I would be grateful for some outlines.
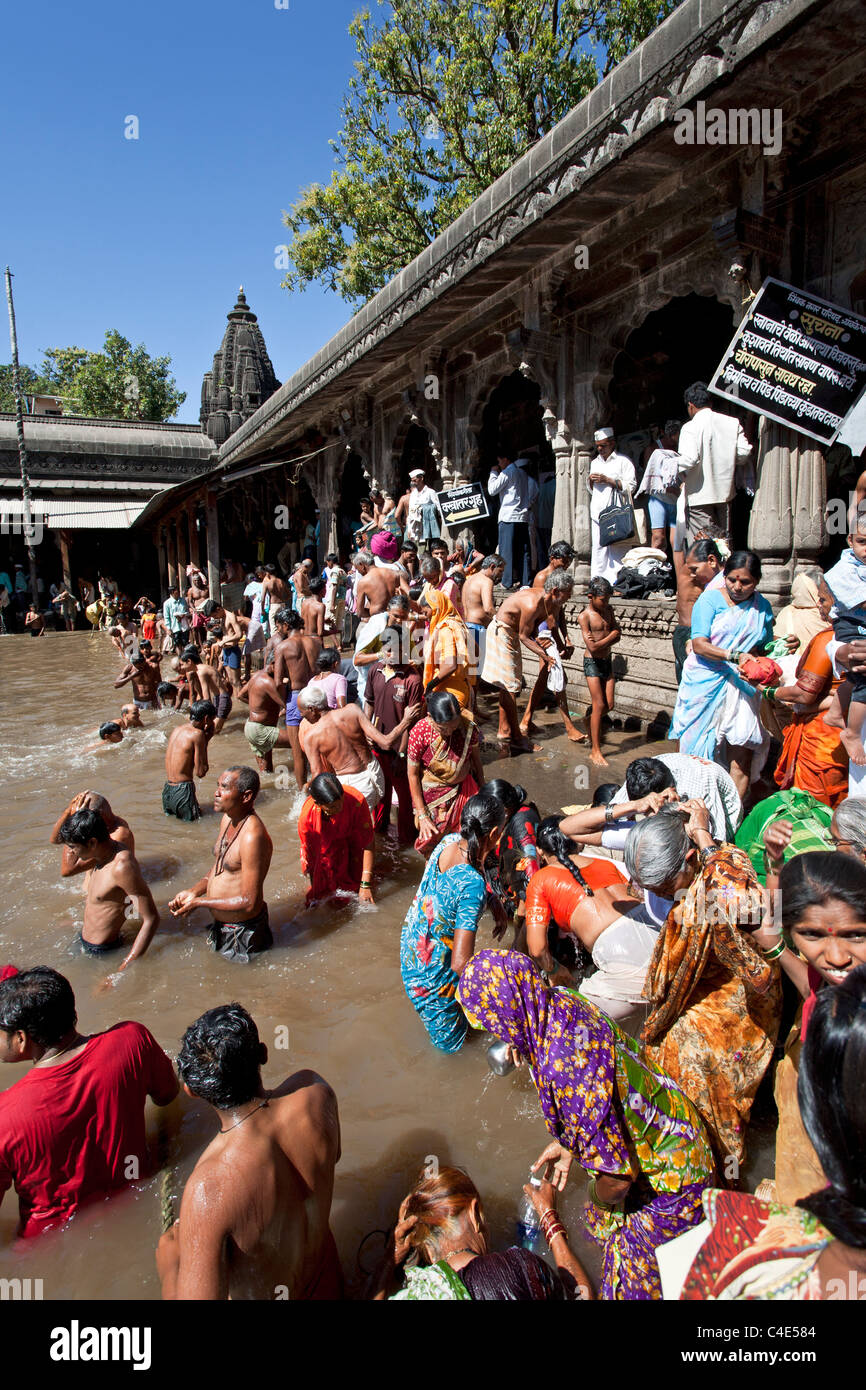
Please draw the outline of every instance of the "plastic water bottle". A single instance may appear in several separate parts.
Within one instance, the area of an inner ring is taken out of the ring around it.
[[[539,1242],[540,1232],[540,1218],[530,1198],[525,1193],[521,1193],[516,1226],[516,1245],[534,1252]],[[528,1181],[532,1187],[539,1188],[541,1184],[541,1179],[531,1172]]]

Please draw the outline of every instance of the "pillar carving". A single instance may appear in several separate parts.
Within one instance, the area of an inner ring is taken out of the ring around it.
[[[309,480],[319,512],[320,538],[318,548],[318,561],[320,568],[324,565],[325,554],[339,551],[337,520],[342,474],[348,447],[343,440],[338,440],[325,450],[316,461],[316,467]]]
[[[816,557],[826,544],[826,471],[822,453],[815,443],[797,434],[796,457],[792,460],[795,492],[794,507],[794,541],[795,571],[815,563]]]
[[[158,562],[160,593],[165,595],[169,583],[166,548],[166,532],[164,527],[160,527],[155,534]]]
[[[173,522],[169,521],[164,533],[166,537],[166,549],[168,586],[170,587],[179,583],[177,553]]]
[[[757,484],[749,526],[749,545],[761,556],[763,573],[760,589],[776,611],[788,601],[794,569],[794,495],[795,473],[799,467],[797,436],[793,432],[771,420],[762,417],[758,443]]]

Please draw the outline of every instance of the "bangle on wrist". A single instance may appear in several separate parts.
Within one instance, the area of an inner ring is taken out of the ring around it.
[[[609,825],[613,823],[614,817],[614,809],[612,805],[608,805],[605,809],[604,822],[605,825]]]
[[[787,948],[785,941],[782,938],[775,946],[766,949],[759,948],[764,959],[770,962],[778,959],[784,952]]]
[[[587,1187],[589,1196],[594,1205],[603,1210],[611,1212],[616,1211],[617,1207],[615,1203],[608,1203],[599,1198],[597,1191],[597,1178],[595,1174],[589,1176]]]
[[[771,703],[776,703],[776,694],[778,687],[767,687],[764,692],[765,698]]]

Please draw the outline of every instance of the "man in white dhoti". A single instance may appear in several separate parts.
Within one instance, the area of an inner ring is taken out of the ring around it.
[[[594,439],[599,455],[592,463],[587,485],[591,494],[590,511],[592,541],[591,578],[603,577],[613,584],[622,566],[622,557],[633,543],[633,537],[609,546],[601,545],[599,537],[599,517],[611,504],[629,501],[636,488],[637,480],[634,466],[629,457],[616,451],[616,442],[613,430],[606,427],[595,432]]]

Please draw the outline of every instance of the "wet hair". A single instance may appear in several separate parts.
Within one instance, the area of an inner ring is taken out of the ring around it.
[[[866,919],[866,864],[851,855],[837,852],[815,851],[796,855],[785,864],[779,877],[782,911],[782,925],[788,932],[796,928],[803,915],[812,907],[825,905],[828,901],[837,900],[846,904],[862,920]]]
[[[454,695],[445,691],[434,691],[427,698],[427,714],[437,724],[446,723],[458,716],[461,712],[461,706]]]
[[[121,731],[121,727],[117,722],[111,721],[107,721],[99,726],[99,737],[103,740],[116,733]]]
[[[497,553],[493,553],[486,556],[483,560],[481,566],[482,572],[493,568],[500,567],[505,565],[505,561],[503,557]]]
[[[327,582],[322,576],[316,575],[309,580],[309,591],[311,596],[317,596],[325,591],[327,587]]]
[[[207,599],[201,606],[199,611],[207,618],[212,617],[215,612],[223,606],[213,599]]]
[[[693,559],[699,563],[703,563],[713,557],[721,568],[722,562],[722,557],[717,545],[711,538],[701,538],[688,547],[685,553],[686,560]]]
[[[209,625],[209,631],[210,637],[214,640],[221,640],[224,635],[224,629],[218,625],[211,627]]]
[[[762,567],[759,555],[754,550],[744,549],[731,553],[724,565],[723,571],[726,577],[736,569],[746,569],[758,583],[762,576]]]
[[[862,1080],[866,1066],[866,966],[860,966],[837,985],[819,992],[802,1049],[798,1072],[798,1099],[803,1124],[814,1147],[829,1185],[796,1203],[816,1216],[837,1240],[859,1249],[866,1248],[866,1173],[862,1157],[866,1143],[866,1106]]]
[[[565,560],[569,564],[575,559],[575,552],[570,544],[566,542],[557,542],[552,545],[548,552],[548,559],[551,561],[557,559]]]
[[[252,792],[254,801],[258,795],[261,786],[259,774],[255,769],[245,765],[232,765],[225,770],[231,773],[237,773],[237,789],[243,794]]]
[[[109,840],[109,833],[102,815],[96,810],[79,810],[65,818],[59,830],[60,839],[63,844],[83,847],[93,840],[104,843]]]
[[[318,775],[312,779],[309,785],[309,794],[315,803],[320,806],[330,806],[339,801],[344,795],[344,789],[335,773],[326,772]]]
[[[197,648],[193,644],[183,649],[180,655],[181,660],[186,662],[190,661],[197,662],[199,654]]]
[[[592,798],[591,805],[593,808],[602,806],[606,806],[610,804],[619,789],[618,785],[614,783],[601,783],[596,789]]]
[[[287,626],[291,630],[299,630],[303,628],[303,620],[300,614],[293,609],[285,607],[281,607],[274,615],[274,623]]]
[[[394,594],[387,604],[387,611],[398,610],[406,613],[409,609],[409,599],[404,593],[400,592]]]
[[[503,828],[508,818],[508,813],[504,805],[497,799],[490,795],[477,794],[468,800],[463,810],[460,825],[460,833],[467,842],[467,856],[469,864],[478,871],[482,872],[482,843],[494,830]]]
[[[590,597],[601,597],[605,599],[609,599],[613,592],[612,584],[607,580],[600,576],[598,576],[590,580],[588,587],[587,592]]]
[[[339,554],[331,552],[326,555],[325,559],[327,565],[332,566],[339,564]]]
[[[642,757],[632,761],[627,767],[625,781],[626,791],[630,800],[638,800],[654,792],[658,792],[676,785],[673,775],[669,768],[658,759],[650,757]]]
[[[710,405],[710,395],[706,383],[700,382],[695,382],[684,391],[684,402],[686,406],[690,405],[694,405],[696,409],[700,409]]]
[[[361,548],[356,553],[354,557],[355,565],[359,562],[371,568],[374,563],[374,558],[371,551],[365,548]]]
[[[423,578],[428,581],[432,581],[438,578],[441,573],[441,566],[439,561],[428,555],[420,564],[420,573]]]
[[[42,1047],[52,1047],[73,1029],[76,1020],[75,999],[71,985],[63,975],[48,967],[38,966],[18,973],[0,982],[0,1028],[9,1033],[20,1030],[33,1042]]]
[[[577,844],[560,830],[561,816],[549,816],[541,822],[536,831],[536,844],[545,854],[552,855],[572,876],[588,897],[594,896],[593,890],[584,878],[580,870],[569,857],[578,850]]]
[[[500,801],[510,816],[514,815],[527,801],[527,794],[524,788],[518,784],[513,784],[502,778],[495,778],[485,783],[479,794],[493,797]]]
[[[327,711],[329,707],[327,695],[321,685],[312,684],[307,686],[298,693],[296,699],[299,708],[306,709],[311,709],[323,712]]]
[[[340,652],[333,648],[323,648],[316,658],[316,669],[321,672],[330,672],[336,670],[339,666],[341,661]]]
[[[195,702],[190,706],[189,717],[191,722],[199,722],[209,717],[215,720],[216,716],[216,709],[212,701],[203,699]]]
[[[850,842],[862,853],[866,852],[866,799],[850,795],[835,808],[833,817],[841,838]]]
[[[241,1004],[233,1003],[208,1010],[185,1031],[177,1061],[178,1071],[184,1083],[194,1095],[221,1109],[237,1107],[253,1099],[260,1091],[260,1071],[264,1058],[264,1052],[255,1022]]]
[[[442,1164],[434,1176],[427,1176],[426,1171],[422,1172],[406,1201],[405,1217],[415,1217],[415,1223],[408,1232],[407,1240],[414,1253],[406,1260],[409,1265],[417,1264],[419,1254],[428,1263],[434,1263],[438,1257],[440,1246],[456,1238],[462,1226],[462,1219],[474,1202],[482,1203],[473,1181],[462,1170]]]
[[[674,807],[663,807],[660,811],[635,825],[628,834],[624,849],[624,862],[628,876],[642,888],[653,890],[659,888],[685,869],[688,851],[693,846],[686,832],[684,816]]]
[[[572,593],[574,586],[574,579],[570,576],[561,570],[552,572],[545,580],[543,588],[545,593],[549,593],[560,592],[568,594]]]
[[[157,687],[157,693],[160,698],[164,698],[167,695],[177,695],[177,687],[173,683],[167,682],[161,682]]]

